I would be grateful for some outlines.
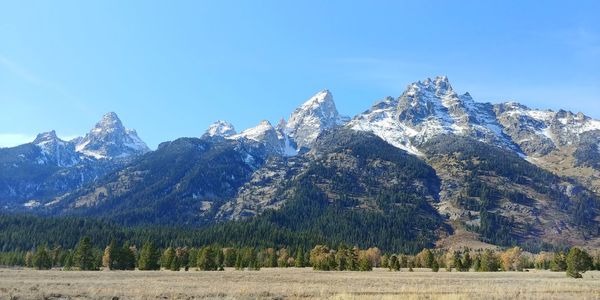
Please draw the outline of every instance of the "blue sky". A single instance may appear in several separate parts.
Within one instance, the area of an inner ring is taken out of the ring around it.
[[[477,101],[515,100],[533,107],[580,111],[600,119],[600,2],[596,1],[272,1],[26,1],[0,1],[0,146],[6,146],[32,139],[36,133],[55,129],[62,138],[86,133],[105,112],[116,111],[127,127],[134,128],[152,148],[163,141],[185,136],[200,136],[208,125],[218,119],[229,120],[239,131],[266,119],[275,122],[319,90],[330,88],[341,113],[354,116],[385,96],[399,96],[410,82],[446,74],[457,92],[470,92]]]

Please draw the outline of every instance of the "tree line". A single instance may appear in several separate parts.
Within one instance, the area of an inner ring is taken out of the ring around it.
[[[426,268],[436,272],[443,268],[448,272],[480,272],[521,271],[529,269],[551,270],[557,272],[565,272],[570,277],[581,278],[583,273],[589,270],[600,270],[600,255],[593,256],[584,250],[574,247],[567,252],[541,252],[537,254],[526,253],[519,247],[509,248],[503,251],[462,249],[458,250],[424,249],[416,255],[397,253],[384,253],[377,247],[362,249],[341,244],[336,248],[331,248],[325,245],[317,245],[310,249],[299,247],[295,249],[281,248],[225,247],[217,245],[209,245],[201,247],[172,247],[160,248],[151,240],[144,242],[140,249],[135,245],[127,242],[120,244],[114,239],[103,249],[94,247],[90,237],[83,237],[73,249],[63,249],[59,246],[50,249],[47,245],[40,245],[29,251],[16,251],[0,252],[0,265],[26,267],[42,270],[57,268],[64,270],[80,270],[87,271],[104,269],[109,270],[170,270],[175,271],[195,269],[205,271],[221,271],[225,268],[234,268],[238,270],[259,270],[263,268],[311,267],[315,270],[326,271],[370,271],[374,268],[386,268],[392,271],[412,271],[416,268]]]

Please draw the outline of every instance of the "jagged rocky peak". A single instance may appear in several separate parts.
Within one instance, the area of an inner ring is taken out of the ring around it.
[[[422,81],[418,81],[413,83],[408,86],[404,94],[409,97],[417,98],[424,95],[433,93],[435,96],[440,97],[451,94],[455,94],[447,76],[438,76],[433,79],[428,78]]]
[[[276,127],[277,131],[284,131],[287,125],[287,123],[285,119],[283,118],[281,118],[278,123]]]
[[[240,134],[232,136],[232,138],[239,138],[241,137],[259,142],[263,142],[264,141],[270,139],[274,136],[277,140],[277,134],[275,129],[268,120],[262,120],[257,126],[244,130]]]
[[[41,155],[38,159],[38,164],[53,164],[62,167],[71,166],[75,164],[79,161],[79,157],[74,148],[74,144],[63,140],[59,138],[54,130],[38,134],[36,138],[32,143],[41,149]]]
[[[505,131],[523,150],[527,155],[536,156],[541,156],[546,155],[553,151],[565,146],[569,146],[578,144],[582,134],[591,131],[600,129],[600,121],[595,120],[581,113],[576,114],[569,111],[561,110],[558,111],[533,109],[521,104],[513,102],[508,102],[495,105],[495,110],[499,121],[503,126]]]
[[[466,93],[461,95],[456,93],[446,76],[439,76],[432,79],[427,79],[410,84],[398,99],[387,98],[377,103],[370,109],[354,118],[349,124],[350,128],[374,133],[393,145],[415,154],[420,154],[419,147],[432,138],[444,134],[454,134],[469,137],[509,149],[514,149],[515,145],[504,134],[491,104],[475,102],[470,94]]]
[[[115,112],[108,112],[102,118],[87,135],[83,139],[79,140],[76,146],[76,151],[88,156],[98,159],[104,159],[125,158],[146,153],[151,150],[147,146],[138,136],[136,131],[132,129],[126,129]]]
[[[313,96],[299,107],[291,114],[285,127],[286,134],[296,143],[298,147],[309,147],[315,141],[319,134],[325,130],[330,129],[345,123],[346,118],[339,115],[332,94],[329,90],[323,90]]]
[[[92,130],[92,132],[102,133],[106,133],[116,131],[126,131],[121,121],[115,112],[109,112],[105,114]]]
[[[228,137],[232,136],[236,134],[236,131],[234,127],[231,123],[225,121],[219,120],[210,125],[204,134],[203,137]]]
[[[33,144],[39,145],[42,144],[60,142],[58,141],[63,142],[57,136],[55,130],[38,134],[33,142]]]
[[[247,129],[236,135],[228,137],[228,139],[233,139],[237,140],[248,141],[252,143],[257,143],[264,146],[268,153],[281,155],[284,154],[285,148],[285,141],[280,135],[276,129],[272,125],[269,121],[263,119],[257,126]]]

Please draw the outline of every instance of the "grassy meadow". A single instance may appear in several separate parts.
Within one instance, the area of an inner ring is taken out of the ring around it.
[[[54,270],[40,271],[25,269],[0,269],[0,299],[228,299],[516,299],[600,299],[600,272],[586,272],[583,279],[568,279],[563,272],[556,273],[545,271],[481,273],[477,272],[453,273],[444,272],[434,273],[427,270],[416,269],[412,272],[391,272],[386,269],[376,269],[372,272],[334,272],[314,271],[309,268],[264,268],[259,271],[236,271],[230,268],[222,272],[180,271],[95,271],[79,272]]]

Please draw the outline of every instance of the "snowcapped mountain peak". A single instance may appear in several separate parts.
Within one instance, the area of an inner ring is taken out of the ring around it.
[[[333,98],[332,93],[328,90],[326,89],[319,92],[313,96],[311,98],[301,105],[301,107],[297,109],[309,110],[310,109],[315,109],[322,105],[324,104],[322,103],[328,103],[325,105],[335,105],[333,102]]]
[[[202,137],[228,137],[236,134],[236,132],[234,126],[230,123],[225,121],[219,120],[209,126],[205,133]]]
[[[97,132],[116,131],[125,131],[125,129],[121,121],[115,112],[109,112],[104,115],[103,116],[100,121],[96,124],[94,129],[93,130]]]
[[[441,97],[448,96],[457,96],[453,89],[450,83],[448,78],[445,76],[439,76],[432,79],[428,78],[422,81],[418,81],[413,83],[409,85],[403,95],[403,96],[407,97],[418,98],[425,96],[429,98]]]
[[[437,93],[442,94],[446,94],[454,92],[447,77],[445,76],[438,76],[433,80],[433,84]]]
[[[62,141],[57,136],[55,130],[38,134],[33,142],[33,144],[39,145],[51,142]]]
[[[268,120],[263,120],[256,126],[245,130],[237,134],[225,138],[232,140],[236,140],[254,145],[260,145],[265,148],[266,153],[287,156],[295,156],[298,152],[294,143],[290,141],[288,135],[284,132],[285,124],[285,120],[280,121],[276,129]]]
[[[103,116],[99,122],[95,126],[83,139],[79,140],[76,146],[76,151],[85,155],[99,159],[125,158],[130,156],[139,155],[150,151],[146,144],[139,138],[135,130],[126,129],[115,112],[109,112]]]
[[[514,145],[504,134],[501,127],[496,118],[492,105],[488,103],[478,103],[474,101],[471,95],[467,93],[459,95],[455,92],[446,76],[439,76],[432,79],[411,83],[398,99],[387,99],[376,104],[372,108],[357,116],[349,123],[349,127],[356,130],[369,131],[381,137],[393,145],[415,154],[420,154],[418,147],[433,137],[444,134],[468,135],[476,139],[507,148],[514,149]]]
[[[257,126],[247,129],[236,135],[231,136],[230,139],[235,139],[244,138],[255,141],[260,142],[264,141],[266,139],[270,139],[273,134],[277,140],[277,134],[275,129],[268,120],[262,120]]]
[[[259,126],[264,127],[273,127],[271,123],[267,120],[262,120],[259,124]]]
[[[334,102],[332,93],[328,90],[322,90],[310,98],[299,107],[291,114],[285,127],[285,133],[300,147],[309,147],[316,139],[322,131],[338,126],[344,123],[344,117],[340,116]]]
[[[286,120],[283,118],[281,118],[278,123],[276,127],[277,130],[280,131],[284,131],[287,124]]]
[[[524,105],[514,102],[508,102],[495,105],[496,114],[499,121],[503,126],[506,132],[513,140],[527,155],[536,156],[543,156],[563,147],[577,145],[580,141],[582,134],[591,131],[600,130],[600,121],[595,120],[581,113],[575,114],[569,111],[563,110],[556,111],[532,109]]]
[[[61,167],[66,166],[71,166],[77,163],[79,159],[78,155],[75,153],[73,144],[62,140],[57,136],[55,130],[38,134],[36,138],[32,143],[41,149],[41,155],[38,159],[38,164],[53,164]]]

